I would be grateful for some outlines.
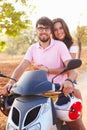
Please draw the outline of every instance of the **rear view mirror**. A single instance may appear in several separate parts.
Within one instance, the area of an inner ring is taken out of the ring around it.
[[[81,66],[82,62],[80,59],[74,59],[70,60],[67,66],[66,65],[66,69],[65,67],[64,70],[59,74],[61,74],[69,70],[77,68]]]
[[[63,69],[65,70],[63,70],[54,77],[53,76],[52,83],[53,81],[58,75],[63,74],[63,73],[73,69],[75,69],[81,66],[82,62],[80,59],[73,59],[71,60],[70,60],[66,67]]]

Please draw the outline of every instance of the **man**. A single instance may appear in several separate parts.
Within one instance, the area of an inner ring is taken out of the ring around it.
[[[27,51],[23,60],[20,64],[14,71],[12,75],[12,79],[13,78],[17,80],[18,80],[27,67],[33,62],[34,64],[34,68],[37,70],[45,70],[47,72],[48,80],[51,81],[53,77],[65,67],[71,58],[71,57],[67,49],[67,48],[63,42],[59,41],[58,41],[51,39],[51,35],[53,28],[53,24],[51,20],[49,18],[45,17],[42,17],[37,21],[36,26],[36,30],[38,38],[38,42],[30,46]],[[72,82],[76,79],[77,75],[77,74],[74,70],[70,70],[68,74],[68,78],[67,79],[67,74],[64,74],[57,77],[54,81],[56,83],[60,83],[63,87],[63,91],[65,94],[72,93],[73,90],[74,92],[74,86]],[[79,128],[77,129],[80,130],[87,130],[84,127],[84,126],[81,119],[76,120],[78,121],[74,121],[75,126],[74,127],[73,123],[69,123],[71,130]],[[11,80],[5,85],[4,90],[4,94],[7,94],[11,87],[14,83],[14,82],[15,81]],[[60,69],[61,67],[62,69]],[[72,127],[73,125],[73,129]]]

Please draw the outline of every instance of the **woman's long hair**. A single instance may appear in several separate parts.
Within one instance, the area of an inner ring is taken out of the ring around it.
[[[73,40],[71,35],[70,34],[69,29],[67,25],[64,20],[60,18],[55,18],[57,19],[53,19],[53,25],[58,22],[60,22],[62,24],[62,28],[63,28],[65,33],[65,37],[62,41],[66,44],[67,48],[69,49],[73,43]],[[54,34],[54,30],[52,34],[52,35],[55,40],[61,40],[57,38],[56,38]]]

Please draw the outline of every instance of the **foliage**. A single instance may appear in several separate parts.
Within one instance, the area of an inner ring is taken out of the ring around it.
[[[4,41],[1,41],[0,44],[0,52],[2,52],[6,49],[6,45]]]
[[[26,42],[30,44],[30,45],[37,41],[37,37],[36,32],[34,28],[29,29],[31,30],[23,30],[20,34],[20,36],[26,41],[23,43],[27,43]]]
[[[26,51],[30,45],[36,42],[37,38],[36,39],[36,34],[34,30],[35,29],[32,29],[28,30],[23,30],[20,34],[20,35],[14,38],[15,37],[9,37],[7,44],[7,46],[8,46],[10,47],[6,49],[5,52],[12,55],[17,54],[25,54]]]
[[[0,33],[4,34],[2,35],[7,34],[5,35],[9,36],[14,39],[19,36],[20,38],[20,33],[23,32],[21,31],[26,29],[30,30],[32,26],[32,22],[29,17],[29,15],[30,17],[35,9],[35,6],[30,4],[26,4],[28,3],[26,2],[30,0],[20,0],[20,2],[17,0],[13,0],[15,3],[14,4],[10,2],[8,1],[10,0],[0,0]],[[15,44],[14,40],[11,44],[11,48],[12,49],[7,48],[8,44],[9,46],[8,42],[5,42],[3,45],[1,44],[2,47],[0,47],[0,50],[2,49],[4,51],[6,48],[6,51],[9,50],[11,51],[12,50],[10,49],[14,50],[13,52],[16,50],[13,48],[16,48],[17,44]],[[19,10],[16,6],[16,4],[18,4],[19,2],[19,6],[21,4],[23,8],[21,8],[23,9],[19,11]],[[25,8],[28,7],[28,11],[27,13],[24,9],[23,11],[24,6]]]
[[[27,0],[21,0],[22,3],[26,5]],[[20,0],[15,0],[15,2],[18,2]]]
[[[78,58],[82,57],[81,56],[82,46],[83,43],[86,43],[87,46],[87,26],[80,26],[82,27],[78,26],[77,25],[77,30],[76,34],[77,42],[79,47]]]
[[[83,43],[87,43],[87,26],[80,26],[82,27],[78,26],[77,27],[77,34],[76,35],[78,39],[79,37],[80,42]]]
[[[12,36],[17,36],[23,28],[24,29],[25,29],[29,27],[30,28],[32,24],[31,20],[29,20],[28,16],[27,16],[25,11],[18,11],[14,8],[16,7],[11,4],[13,3],[4,2],[2,3],[1,1],[0,6],[0,32],[6,31],[5,32],[6,34]],[[30,7],[31,5],[30,12],[28,13],[32,14],[32,13],[34,9],[34,8],[31,4]]]

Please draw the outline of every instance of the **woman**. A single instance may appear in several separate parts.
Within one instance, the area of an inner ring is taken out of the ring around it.
[[[57,18],[53,20],[54,29],[53,33],[53,37],[54,39],[63,41],[66,45],[69,50],[72,57],[73,58],[77,58],[78,48],[74,43],[71,35],[68,27],[66,23],[63,19],[59,18]]]
[[[53,19],[53,34],[52,35],[54,39],[59,40],[64,42],[69,50],[70,54],[71,54],[72,58],[77,58],[78,48],[74,43],[71,35],[68,27],[66,23],[63,19],[59,18],[55,18],[57,19]],[[81,94],[79,90],[75,88],[74,93],[75,96],[81,99],[82,99],[82,98]],[[76,84],[76,81],[75,82]]]
[[[59,40],[65,43],[67,47],[68,48],[72,58],[77,58],[78,50],[78,46],[74,45],[76,44],[74,43],[71,35],[68,27],[66,23],[63,19],[59,18],[55,18],[57,19],[53,19],[53,32],[52,36],[55,40]],[[75,87],[74,92],[74,94],[76,97],[81,99],[82,101],[82,97],[80,92],[78,88],[77,90]],[[75,129],[75,122],[71,122],[67,124],[71,127],[69,128]]]

